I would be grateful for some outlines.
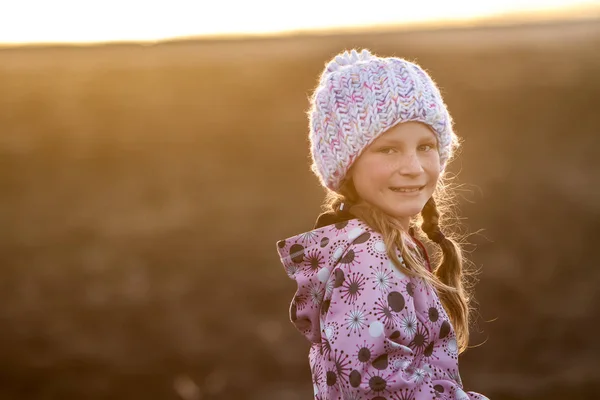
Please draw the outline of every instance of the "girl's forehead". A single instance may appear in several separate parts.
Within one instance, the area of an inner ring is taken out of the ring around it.
[[[422,139],[437,140],[436,136],[433,131],[428,125],[418,122],[412,122],[401,123],[389,129],[380,135],[374,142],[387,142],[391,141],[396,142],[406,142],[416,140],[424,140]]]

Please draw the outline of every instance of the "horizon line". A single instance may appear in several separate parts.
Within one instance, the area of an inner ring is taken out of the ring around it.
[[[498,27],[518,25],[532,25],[548,23],[600,21],[600,3],[564,9],[552,9],[540,11],[519,11],[474,17],[439,19],[409,21],[393,23],[340,25],[323,28],[299,28],[266,32],[228,32],[173,36],[156,39],[129,39],[78,41],[0,42],[0,49],[59,47],[88,47],[114,45],[154,45],[178,42],[197,41],[216,41],[247,40],[309,36],[336,35],[354,33],[372,33],[392,31],[405,32],[429,30],[464,28]]]

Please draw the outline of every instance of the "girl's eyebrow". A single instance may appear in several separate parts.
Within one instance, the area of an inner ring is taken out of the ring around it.
[[[387,145],[394,144],[404,144],[407,142],[405,141],[400,139],[392,138],[387,138],[383,137],[378,140],[377,145],[381,145],[383,144]],[[431,141],[436,141],[438,140],[434,137],[427,135],[423,135],[418,138],[417,138],[416,142]]]

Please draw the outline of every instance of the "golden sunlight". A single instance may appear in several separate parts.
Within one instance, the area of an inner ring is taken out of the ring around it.
[[[476,2],[471,0],[421,0],[410,2],[399,0],[309,0],[297,1],[243,0],[143,0],[114,0],[92,1],[70,0],[17,0],[0,3],[0,44],[47,43],[82,43],[116,41],[149,41],[190,36],[239,34],[243,35],[280,33],[307,30],[417,23],[439,23],[455,21],[466,21],[508,15],[547,13],[560,14],[576,8],[597,7],[600,1],[554,0],[489,0]]]

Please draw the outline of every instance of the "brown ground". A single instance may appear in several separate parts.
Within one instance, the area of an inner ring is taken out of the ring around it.
[[[152,46],[123,45],[86,48],[7,49],[0,51],[0,399],[251,399],[309,399],[312,393],[306,355],[308,345],[288,321],[287,309],[295,288],[276,258],[275,241],[311,227],[323,193],[308,168],[306,101],[326,60],[344,48],[367,47],[378,53],[415,59],[430,71],[442,88],[464,142],[463,152],[451,168],[466,185],[461,207],[470,231],[486,229],[470,240],[479,246],[472,257],[482,271],[477,289],[481,316],[472,344],[486,343],[465,353],[461,366],[466,388],[483,392],[494,400],[589,399],[600,393],[599,291],[600,177],[600,21],[468,30],[464,29],[237,41],[182,42]]]

